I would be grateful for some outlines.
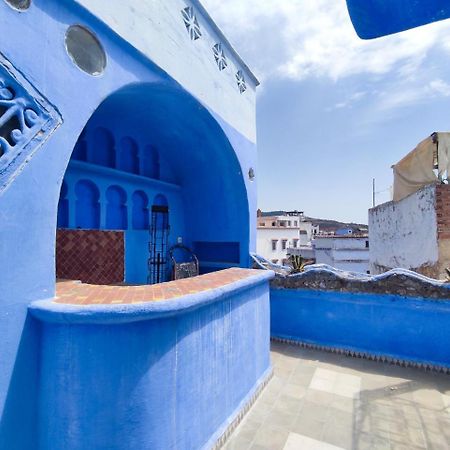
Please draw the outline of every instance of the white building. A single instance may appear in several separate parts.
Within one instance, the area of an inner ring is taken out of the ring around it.
[[[359,236],[350,235],[346,236],[321,236],[314,239],[313,244],[316,262],[318,264],[327,264],[338,269],[349,271],[364,273],[369,273],[369,238],[366,236]]]
[[[393,166],[394,178],[393,201],[379,205],[369,210],[369,223],[371,247],[370,256],[370,269],[372,273],[379,274],[394,268],[402,268],[412,270],[432,278],[447,279],[447,270],[450,266],[450,187],[448,178],[450,173],[450,133],[435,133],[419,143],[417,147]]]
[[[285,212],[275,215],[266,215],[258,210],[257,225],[257,253],[267,259],[276,264],[286,264],[289,253],[291,249],[297,249],[301,246],[306,246],[311,243],[312,238],[319,232],[319,228],[311,223],[305,220],[303,212],[299,211]]]

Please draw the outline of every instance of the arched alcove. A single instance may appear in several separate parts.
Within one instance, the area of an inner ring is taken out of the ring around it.
[[[128,136],[121,139],[120,144],[120,155],[118,169],[135,174],[139,174],[139,165],[138,146],[135,140]]]
[[[141,170],[142,175],[155,179],[160,179],[160,161],[158,149],[151,145],[147,145],[144,149],[143,154]]]
[[[162,194],[157,194],[154,198],[153,202],[152,204],[156,206],[164,206],[168,207],[168,201],[166,197]]]
[[[250,217],[247,194],[244,178],[237,156],[226,135],[214,117],[194,98],[178,87],[146,83],[128,86],[111,95],[99,106],[85,126],[87,132],[82,138],[87,144],[89,166],[68,164],[66,178],[72,180],[93,180],[103,195],[93,194],[92,185],[83,185],[77,189],[77,201],[83,208],[77,207],[76,228],[99,227],[101,235],[88,237],[94,244],[99,238],[107,245],[115,245],[116,256],[122,251],[125,262],[125,281],[132,283],[144,283],[148,280],[165,281],[170,274],[170,261],[156,277],[149,276],[152,258],[156,255],[160,261],[168,261],[166,257],[169,247],[181,241],[199,256],[201,273],[233,266],[249,266]],[[158,212],[155,224],[160,250],[155,251],[152,223],[154,209]],[[123,136],[116,146],[111,130],[115,136]],[[104,166],[121,170],[107,171]],[[121,229],[120,246],[117,240]],[[146,144],[139,148],[141,142]]]
[[[134,191],[132,198],[132,225],[133,229],[140,230],[149,230],[149,218],[148,197],[144,191]]]
[[[106,211],[106,229],[113,230],[123,230],[127,229],[127,208],[126,204],[127,198],[126,192],[119,186],[115,185],[109,187],[106,192],[106,198],[107,202]]]
[[[75,228],[82,229],[100,229],[100,206],[99,199],[100,195],[97,185],[90,180],[84,179],[77,182],[75,186],[76,205],[75,224]]]
[[[91,154],[89,155],[89,159],[92,163],[107,167],[114,168],[116,167],[116,155],[114,138],[112,134],[109,130],[104,127],[98,127],[93,131],[93,135],[91,149]]]
[[[69,203],[67,197],[68,192],[68,188],[67,184],[64,180],[61,187],[59,202],[58,207],[57,228],[69,228]]]

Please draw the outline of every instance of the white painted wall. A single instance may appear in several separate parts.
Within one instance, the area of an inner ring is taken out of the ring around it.
[[[280,265],[284,259],[287,259],[291,249],[293,249],[310,244],[313,236],[313,227],[312,223],[303,220],[301,216],[289,215],[281,215],[279,216],[266,216],[257,218],[257,253],[267,259],[272,261],[277,260]],[[278,240],[276,250],[272,250],[272,240]],[[282,248],[281,240],[287,240],[286,250]],[[297,241],[296,247],[293,241]]]
[[[270,261],[274,260],[278,260],[277,264],[281,264],[283,259],[287,259],[287,249],[293,245],[293,239],[299,239],[299,233],[298,229],[292,228],[258,228],[257,233],[257,253]],[[287,245],[285,250],[282,249],[282,240],[284,239],[288,240]],[[276,250],[272,250],[272,240],[277,240],[277,246]]]
[[[432,265],[438,262],[439,255],[438,250],[437,221],[435,206],[435,185],[429,185],[397,202],[390,202],[377,206],[369,211],[370,257],[370,264],[371,272],[378,273],[377,266],[388,268],[402,268],[411,269],[418,268],[424,265]]]
[[[316,237],[313,241],[313,245],[315,252],[316,264],[327,264],[342,270],[366,273],[369,269],[369,248],[367,247],[368,237]]]
[[[233,49],[198,1],[170,0],[130,1],[118,0],[75,0],[98,17],[108,26],[177,81],[204,104],[252,142],[256,142],[255,100],[257,81],[239,56]],[[181,11],[188,6],[193,6],[203,35],[199,39],[192,41],[183,21]],[[220,72],[213,55],[213,46],[217,43],[222,43],[228,62],[228,67]],[[239,91],[236,80],[237,70],[243,70],[248,89],[242,95]]]

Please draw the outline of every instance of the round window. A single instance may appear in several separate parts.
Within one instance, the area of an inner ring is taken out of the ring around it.
[[[31,3],[31,0],[6,0],[6,4],[7,3],[12,7],[17,10],[22,11],[26,10],[30,7]]]
[[[67,52],[73,61],[80,69],[89,74],[95,76],[100,75],[104,70],[106,66],[106,54],[101,44],[95,35],[87,29],[79,25],[73,25],[67,30],[65,41]]]
[[[248,176],[251,182],[252,181],[253,181],[255,177],[255,172],[253,168],[250,168],[248,172]]]

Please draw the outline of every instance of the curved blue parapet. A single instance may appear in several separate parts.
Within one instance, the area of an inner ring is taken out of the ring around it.
[[[446,19],[450,17],[450,3],[446,0],[347,0],[347,4],[352,22],[359,37],[363,39],[371,39],[403,31],[430,23]]]
[[[249,277],[221,287],[175,299],[131,305],[78,306],[58,304],[50,300],[33,302],[29,308],[30,313],[41,325],[39,399],[37,417],[38,449],[121,449],[210,449],[242,412],[246,405],[271,374],[269,322],[269,281],[273,276],[272,272],[262,271]]]

